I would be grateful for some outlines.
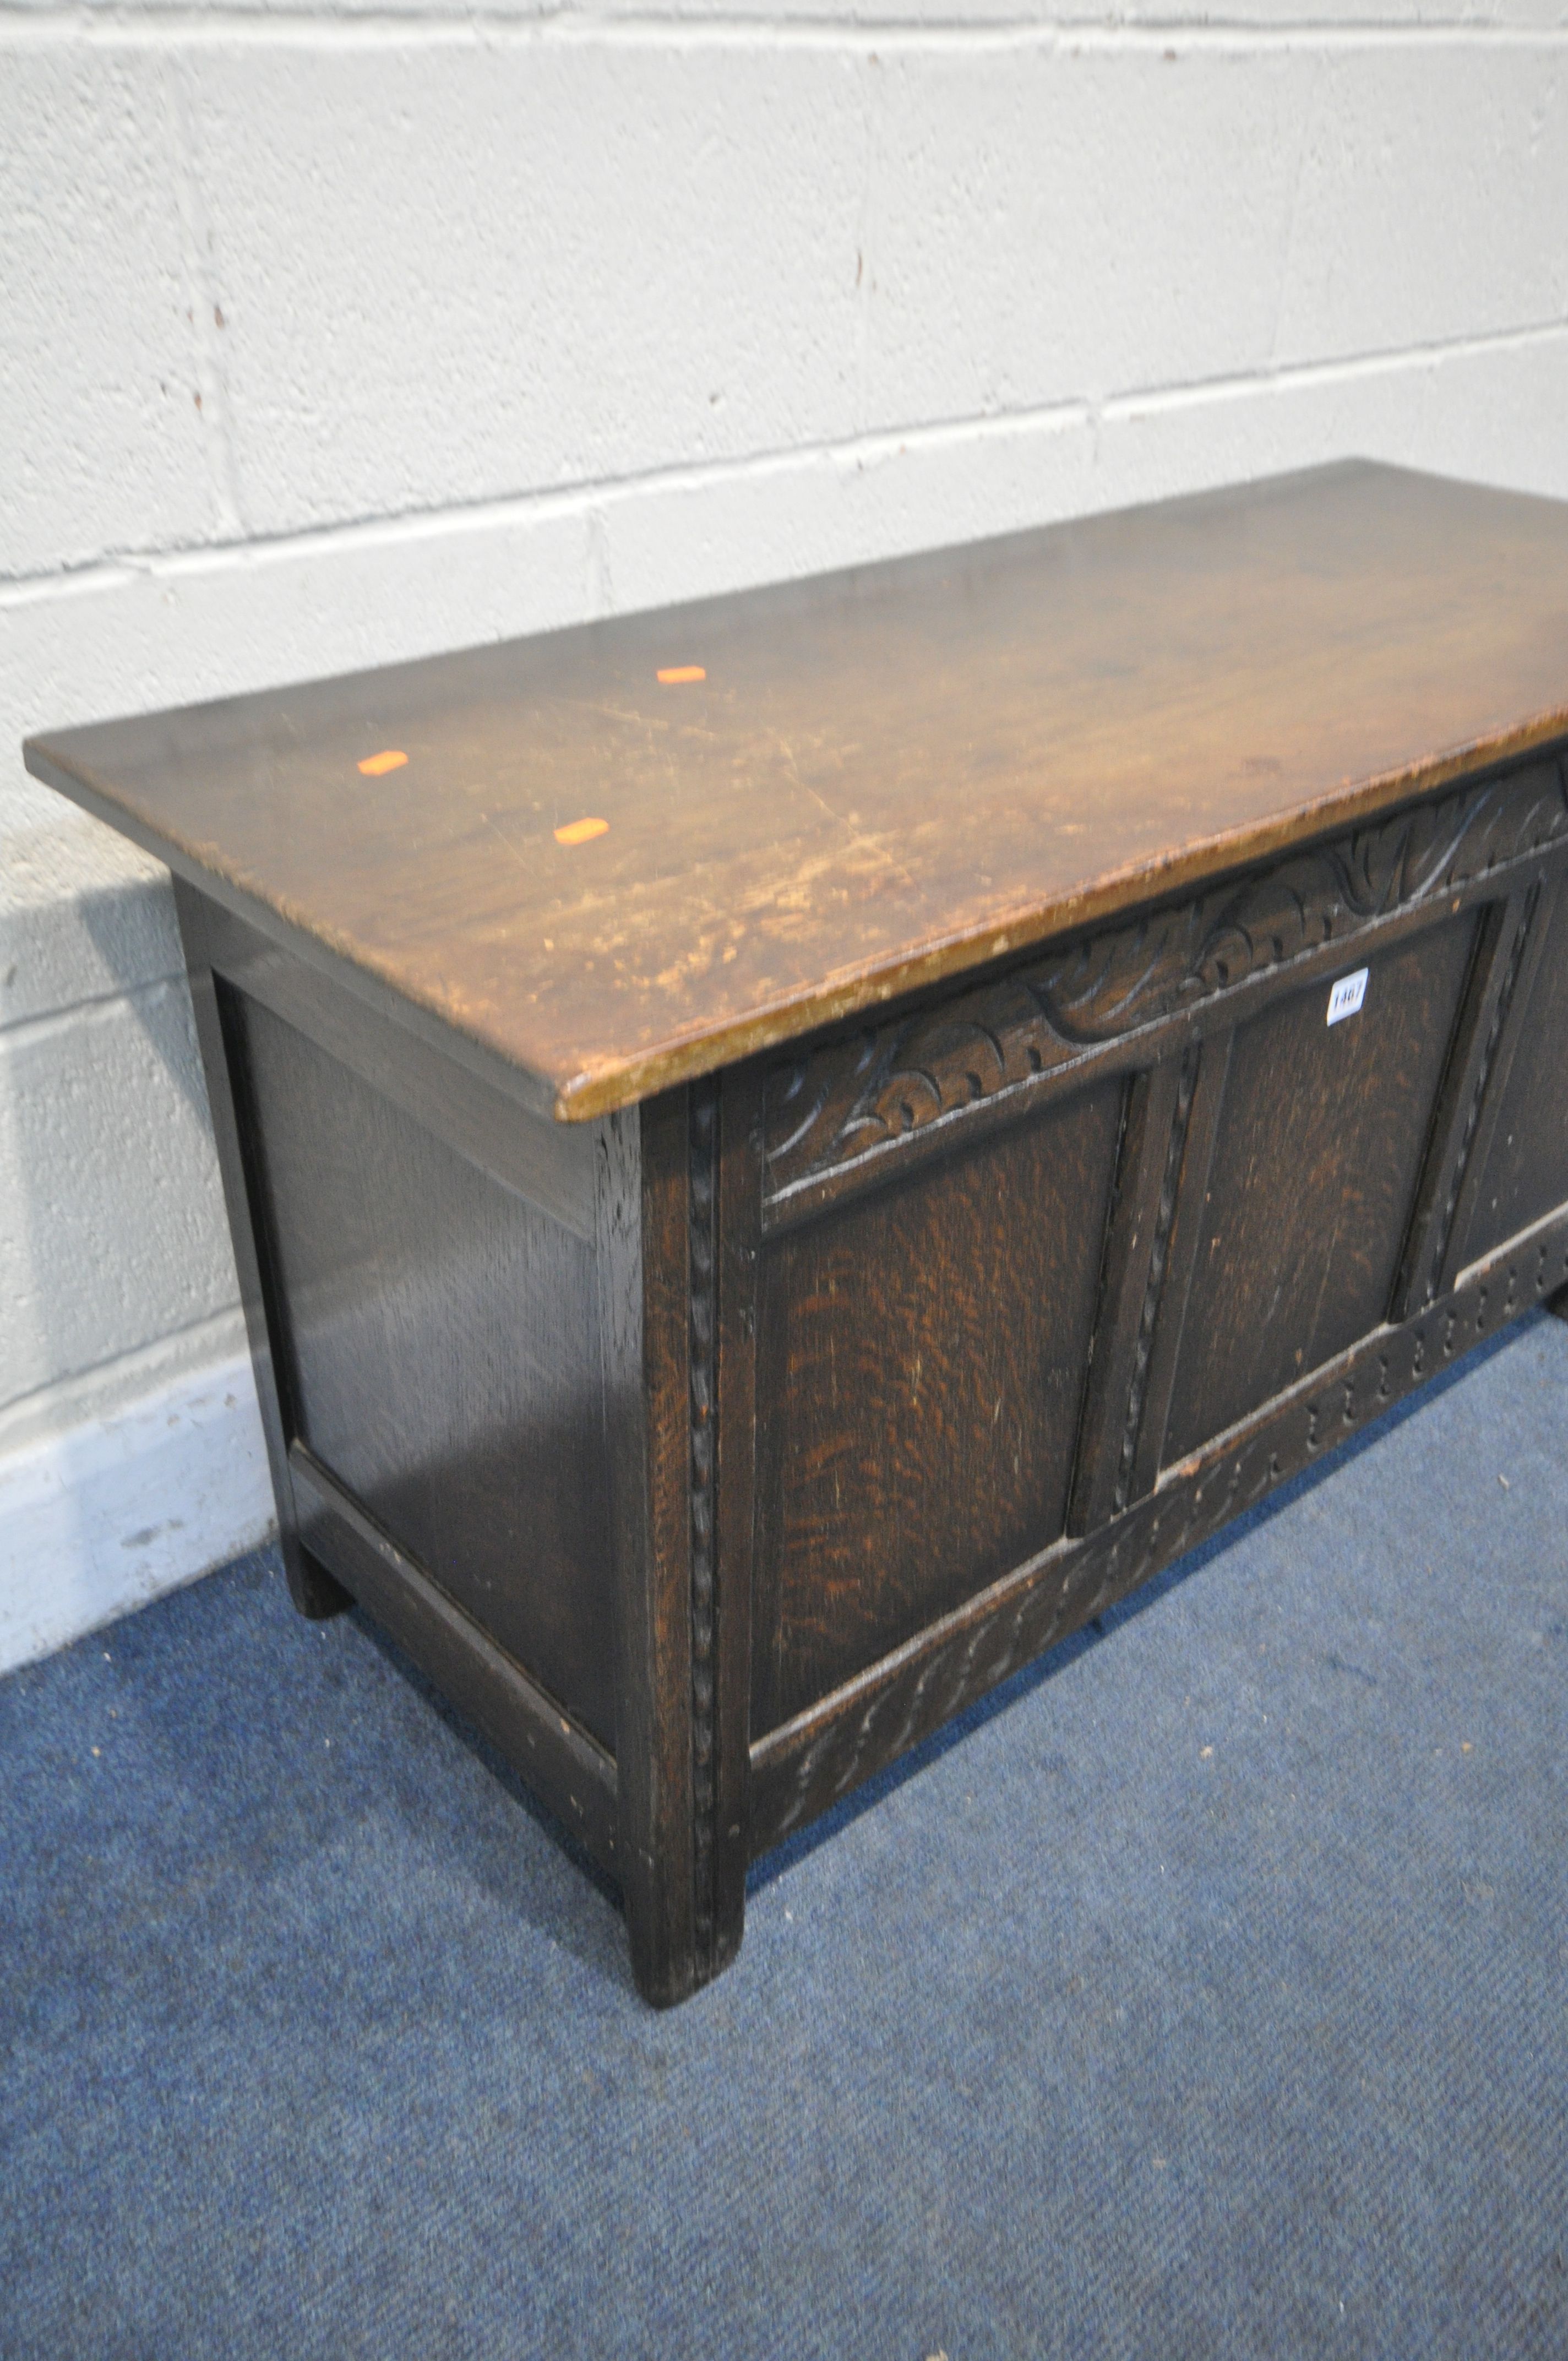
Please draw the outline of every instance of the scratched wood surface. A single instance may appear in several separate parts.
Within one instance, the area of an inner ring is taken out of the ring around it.
[[[1568,729],[1568,506],[1351,462],[1290,478],[318,684],[33,739],[28,766],[274,935],[349,963],[366,981],[504,1061],[559,1116],[587,1118],[860,1008],[1363,815]]]

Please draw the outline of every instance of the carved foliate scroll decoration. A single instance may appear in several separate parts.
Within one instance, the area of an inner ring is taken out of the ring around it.
[[[768,1085],[765,1198],[772,1203],[831,1172],[879,1153],[972,1104],[995,1098],[1332,941],[1348,940],[1385,917],[1462,887],[1568,836],[1568,794],[1559,764],[1547,761],[1453,794],[1121,926],[1103,931],[931,1008],[828,1043],[774,1071]]]
[[[689,1126],[689,1472],[692,1692],[693,1851],[695,1944],[699,1974],[711,1972],[715,1927],[714,1849],[716,1802],[715,1720],[716,1619],[715,1561],[716,1424],[718,1093],[712,1081],[703,1081],[691,1089]]]

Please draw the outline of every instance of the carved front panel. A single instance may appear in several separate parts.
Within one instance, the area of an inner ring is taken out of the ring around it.
[[[1559,887],[1550,911],[1540,918],[1543,938],[1531,989],[1521,1011],[1517,1047],[1499,1084],[1497,1106],[1472,1220],[1459,1248],[1465,1262],[1486,1253],[1568,1200],[1568,895]]]
[[[1442,922],[1370,961],[1358,1012],[1331,1024],[1328,982],[1275,1002],[1236,1035],[1204,1195],[1180,1213],[1198,1228],[1164,1457],[1169,1465],[1361,1339],[1387,1317],[1442,1071],[1470,966],[1477,920],[1464,916]]]
[[[759,1272],[757,1508],[752,1732],[760,1733],[878,1658],[1062,1532],[1101,1269],[1104,1218],[1124,1108],[1124,1085],[1112,1079],[905,1180],[767,1242]]]

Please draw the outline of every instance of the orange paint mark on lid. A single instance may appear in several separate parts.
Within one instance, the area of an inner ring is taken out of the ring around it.
[[[706,668],[697,664],[660,669],[656,676],[659,683],[665,686],[682,685],[704,681],[707,677]]]
[[[409,758],[405,752],[388,749],[359,761],[356,767],[361,774],[372,777],[379,777],[408,763]]]
[[[555,840],[564,846],[574,846],[592,840],[609,831],[609,822],[600,818],[587,817],[556,828],[554,832]]]

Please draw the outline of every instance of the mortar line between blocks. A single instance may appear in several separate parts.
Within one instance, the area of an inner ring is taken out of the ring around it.
[[[1347,52],[1393,48],[1559,49],[1568,46],[1568,25],[1526,26],[1469,20],[1328,22],[1309,17],[1277,23],[1153,20],[1135,25],[1095,19],[1003,16],[983,22],[768,15],[690,15],[638,11],[614,16],[584,9],[447,12],[418,5],[403,11],[151,7],[142,16],[119,8],[28,6],[26,0],[0,0],[0,39],[27,44],[154,48],[274,47],[486,47],[561,45],[675,49],[792,48],[837,51],[895,48],[902,53],[1010,52],[1029,49],[1114,54],[1240,54],[1293,49]]]
[[[137,552],[119,551],[62,572],[0,578],[0,609],[24,608],[144,580],[165,581],[317,555],[414,543],[604,510],[665,494],[724,489],[820,467],[848,467],[1037,434],[1054,434],[1219,402],[1267,398],[1547,346],[1568,337],[1568,320],[1555,319],[1474,335],[1406,345],[1383,352],[1296,363],[1189,382],[1124,390],[1092,400],[1077,397],[1032,408],[916,423],[700,463],[676,462],[618,477],[298,527],[274,533]]]

